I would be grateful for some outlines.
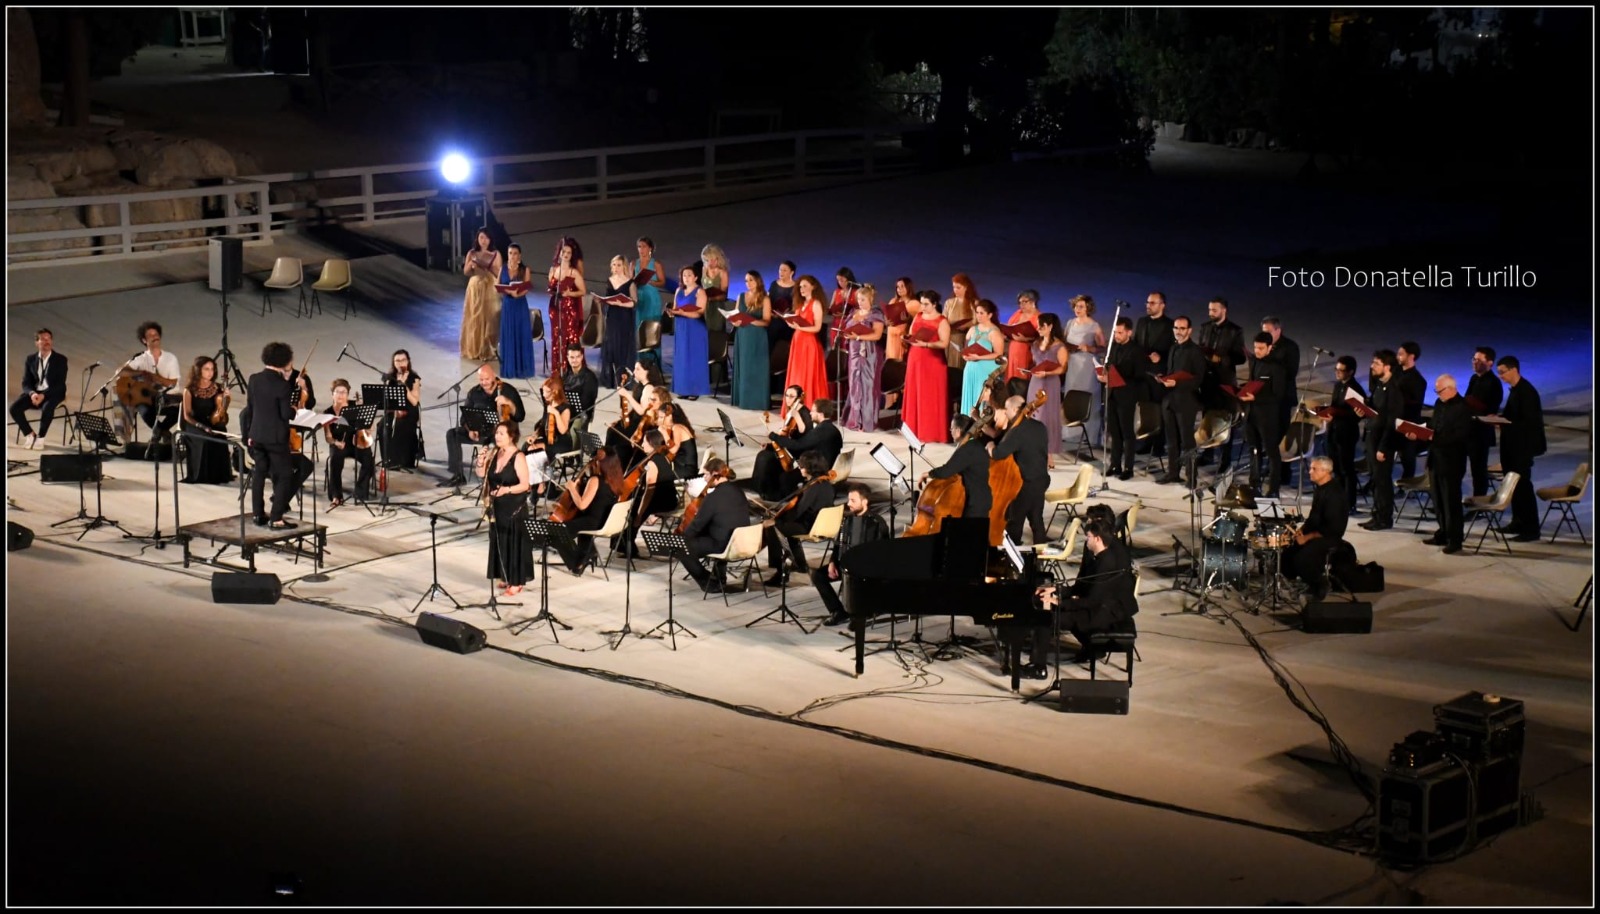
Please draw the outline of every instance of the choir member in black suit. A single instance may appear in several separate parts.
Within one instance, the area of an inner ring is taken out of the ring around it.
[[[22,394],[11,404],[10,413],[22,433],[24,448],[34,448],[47,434],[56,408],[66,397],[68,369],[67,357],[53,351],[53,332],[46,327],[36,331],[37,352],[26,357],[22,378]],[[28,409],[40,409],[39,432],[35,434],[25,414]]]
[[[1397,363],[1395,353],[1390,350],[1378,350],[1371,363],[1371,394],[1368,405],[1378,413],[1368,418],[1365,441],[1369,472],[1373,490],[1373,515],[1359,526],[1373,531],[1390,529],[1393,525],[1394,503],[1394,465],[1400,444],[1405,440],[1395,428],[1396,420],[1402,418],[1406,408],[1405,396],[1397,382]]]
[[[1416,424],[1422,424],[1421,410],[1425,400],[1428,387],[1426,379],[1415,364],[1420,357],[1420,345],[1412,340],[1400,344],[1396,351],[1396,359],[1400,369],[1396,374],[1396,380],[1405,397],[1406,409],[1401,418]],[[1416,458],[1421,448],[1419,442],[1403,439],[1400,443],[1400,478],[1407,479],[1415,476]]]
[[[1246,437],[1250,451],[1249,483],[1268,498],[1278,497],[1282,467],[1280,444],[1284,431],[1281,425],[1280,404],[1285,395],[1287,370],[1274,352],[1271,333],[1261,332],[1253,339],[1253,353],[1249,363],[1249,379],[1263,384],[1255,393],[1242,393],[1238,399],[1246,405]],[[1267,459],[1268,468],[1263,486],[1260,463],[1263,456]]]
[[[1345,355],[1339,357],[1335,365],[1335,382],[1330,403],[1331,415],[1328,426],[1328,450],[1333,462],[1335,476],[1345,495],[1345,501],[1354,517],[1359,485],[1359,477],[1355,457],[1357,445],[1360,439],[1360,418],[1350,406],[1347,395],[1351,390],[1365,399],[1367,394],[1355,377],[1356,362],[1353,356]]]
[[[809,412],[810,426],[801,434],[795,437],[769,432],[769,439],[787,450],[797,461],[796,469],[783,471],[773,450],[765,449],[758,453],[753,473],[758,492],[765,501],[776,501],[790,494],[802,481],[798,468],[798,459],[805,453],[815,452],[823,459],[825,472],[832,467],[842,449],[842,436],[836,425],[837,405],[835,401],[825,398],[819,398],[813,402]]]
[[[1147,393],[1145,398],[1159,402],[1166,390],[1153,378],[1168,371],[1167,358],[1175,342],[1173,318],[1166,315],[1166,300],[1163,292],[1153,290],[1146,298],[1146,315],[1138,319],[1134,326],[1133,340],[1144,360]],[[1155,457],[1165,457],[1166,444],[1164,435],[1155,435],[1152,441],[1151,452]]]
[[[1270,334],[1273,338],[1272,353],[1280,362],[1285,370],[1284,393],[1279,402],[1279,426],[1284,434],[1288,433],[1295,409],[1300,400],[1297,382],[1301,359],[1301,349],[1295,341],[1283,334],[1281,319],[1275,316],[1267,316],[1261,321],[1261,330]],[[1278,483],[1289,484],[1292,464],[1281,465]]]
[[[1502,468],[1507,472],[1518,472],[1519,479],[1511,500],[1512,519],[1505,529],[1518,542],[1529,542],[1539,539],[1540,524],[1532,481],[1533,459],[1547,452],[1540,394],[1520,372],[1520,363],[1516,356],[1506,355],[1497,361],[1497,373],[1509,388],[1501,414],[1510,424],[1503,426],[1500,435],[1500,452]]]
[[[1504,396],[1504,387],[1494,372],[1496,353],[1492,347],[1480,346],[1475,351],[1472,359],[1473,373],[1464,394],[1475,415],[1488,415],[1499,412]],[[1484,422],[1475,422],[1469,440],[1468,457],[1472,480],[1472,495],[1485,496],[1489,491],[1488,456],[1495,443],[1495,426]]]
[[[1463,531],[1463,515],[1461,486],[1466,472],[1467,452],[1472,426],[1483,424],[1474,421],[1470,408],[1459,394],[1453,376],[1446,374],[1436,378],[1434,388],[1437,398],[1428,426],[1431,430],[1428,464],[1431,483],[1430,496],[1440,527],[1425,543],[1444,546],[1444,553],[1453,554],[1462,551]],[[1417,440],[1415,433],[1408,433],[1408,439]]]
[[[1238,367],[1247,361],[1242,327],[1228,319],[1228,303],[1222,296],[1215,296],[1208,304],[1209,321],[1198,328],[1195,339],[1206,359],[1206,372],[1201,391],[1204,407],[1211,409],[1233,410],[1235,406],[1233,398],[1220,388],[1224,385],[1235,387]],[[1220,470],[1224,471],[1232,464],[1233,450],[1233,439],[1231,435],[1219,448]],[[1205,454],[1201,463],[1209,461],[1210,454]]]
[[[1109,442],[1106,475],[1126,480],[1132,479],[1136,447],[1135,420],[1138,402],[1147,396],[1145,368],[1149,360],[1133,342],[1133,327],[1129,318],[1117,318],[1112,343],[1107,350],[1106,365],[1115,368],[1123,384],[1116,387],[1108,369],[1096,371],[1107,385],[1107,401]]]
[[[1166,377],[1159,381],[1165,391],[1162,401],[1163,429],[1167,444],[1168,463],[1166,473],[1159,481],[1168,484],[1181,482],[1180,471],[1188,456],[1195,450],[1194,427],[1202,405],[1200,392],[1206,370],[1206,359],[1200,347],[1192,341],[1192,323],[1188,316],[1182,315],[1174,319],[1175,342],[1168,355]],[[1181,380],[1169,377],[1181,373],[1188,374],[1188,378]]]

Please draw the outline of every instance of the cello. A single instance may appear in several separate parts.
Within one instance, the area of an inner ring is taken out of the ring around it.
[[[901,536],[919,536],[937,533],[946,517],[960,517],[965,508],[966,490],[958,474],[950,477],[929,479],[918,498],[912,522]],[[1004,374],[1004,367],[994,370],[984,383],[983,391],[970,415],[975,420],[964,436],[955,443],[958,448],[975,438],[991,422],[993,411],[990,396],[991,387]]]
[[[1010,506],[1020,492],[1022,485],[1021,473],[1013,456],[1008,456],[991,462],[988,476],[992,502],[990,513],[990,546],[1000,546],[1006,527],[1006,515]],[[1047,400],[1047,393],[1040,389],[1032,402],[1025,405],[1007,423],[1002,435],[1030,416]]]
[[[576,488],[581,490],[591,476],[598,474],[602,477],[602,483],[606,485],[616,494],[624,484],[620,468],[607,449],[603,447],[597,449],[593,457],[580,473],[576,480]],[[577,517],[580,512],[571,489],[564,487],[549,517],[550,521],[557,523],[566,523]]]
[[[681,520],[675,533],[680,536],[685,535],[687,530],[700,508],[707,494],[714,487],[708,482],[707,486],[697,495],[690,499],[685,506]],[[734,477],[732,469],[724,464],[713,474],[717,485],[731,481]]]

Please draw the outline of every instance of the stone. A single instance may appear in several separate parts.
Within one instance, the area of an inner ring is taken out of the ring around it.
[[[8,67],[8,98],[7,115],[8,125],[13,131],[23,127],[44,126],[47,118],[46,109],[40,94],[41,80],[40,53],[30,14],[26,8],[7,7]]]
[[[8,253],[15,260],[37,260],[68,256],[82,256],[92,244],[89,236],[75,238],[17,242],[8,242]],[[69,230],[85,228],[84,224],[75,216],[63,210],[45,210],[8,213],[7,222],[8,234]],[[19,254],[35,256],[14,257]]]
[[[175,180],[227,177],[235,177],[238,172],[232,154],[224,147],[208,140],[192,138],[173,138],[168,142],[148,151],[135,166],[135,178],[140,184],[150,187],[165,187]]]
[[[17,163],[8,163],[7,188],[7,199],[15,201],[43,199],[58,196],[55,187],[40,178],[33,165]]]

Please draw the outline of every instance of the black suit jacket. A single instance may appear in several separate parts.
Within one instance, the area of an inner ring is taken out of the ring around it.
[[[1500,451],[1502,462],[1508,469],[1531,465],[1532,459],[1545,453],[1546,445],[1540,396],[1531,383],[1522,377],[1508,392],[1502,414],[1511,424],[1502,427],[1500,434]]]
[[[1193,341],[1172,346],[1167,360],[1168,368],[1165,374],[1186,372],[1192,376],[1189,380],[1180,381],[1172,388],[1168,389],[1163,386],[1167,396],[1173,398],[1178,408],[1198,411],[1201,406],[1199,390],[1207,369],[1207,362],[1203,352]]]
[[[975,439],[958,447],[950,459],[943,465],[929,472],[930,478],[946,478],[960,474],[966,494],[965,508],[962,517],[987,517],[992,506],[992,497],[988,481],[990,456],[981,439]]]
[[[1392,462],[1395,453],[1405,440],[1395,428],[1396,420],[1404,417],[1407,406],[1405,396],[1399,385],[1397,376],[1392,374],[1389,382],[1382,382],[1374,378],[1368,404],[1379,415],[1367,418],[1366,447],[1369,452],[1383,452]]]
[[[821,510],[832,505],[835,499],[835,492],[832,482],[823,477],[816,481],[807,483],[794,506],[781,514],[774,525],[779,532],[787,536],[800,536],[809,533],[818,514]]]
[[[1317,533],[1328,539],[1342,539],[1348,527],[1349,510],[1343,486],[1337,482],[1331,480],[1316,487],[1313,493],[1312,503],[1302,528],[1304,533]]]
[[[1220,363],[1212,363],[1207,357],[1206,362],[1209,371],[1215,372],[1222,383],[1231,383],[1237,367],[1246,361],[1247,355],[1245,351],[1242,330],[1239,325],[1228,319],[1221,322],[1209,321],[1200,325],[1193,340],[1204,350],[1210,350],[1222,356]]]
[[[1152,318],[1147,315],[1136,320],[1133,335],[1133,343],[1141,352],[1143,364],[1148,368],[1150,373],[1167,373],[1169,353],[1175,343],[1172,317],[1164,315],[1160,318]],[[1152,352],[1160,358],[1158,362],[1149,362],[1149,356]]]
[[[1428,381],[1416,367],[1400,370],[1390,384],[1397,382],[1405,398],[1405,409],[1401,416],[1408,421],[1421,424],[1421,412],[1428,390]]]
[[[468,392],[463,406],[497,412],[495,400],[496,393],[487,392],[479,385],[474,385]],[[525,407],[519,392],[510,384],[504,384],[499,390],[513,405],[512,420],[521,423],[526,419]]]
[[[246,406],[241,415],[241,427],[253,447],[266,447],[288,444],[289,424],[295,413],[290,405],[291,385],[281,372],[268,368],[250,377]]]
[[[586,366],[576,373],[566,369],[562,375],[563,385],[567,391],[577,391],[580,405],[585,414],[592,416],[598,393],[599,382],[597,377],[592,370]]]
[[[1474,398],[1482,404],[1477,413],[1486,415],[1498,413],[1504,398],[1504,386],[1492,370],[1479,374],[1474,373],[1464,392],[1465,396]],[[1493,445],[1495,437],[1495,427],[1488,423],[1474,422],[1472,436],[1482,445]]]
[[[706,493],[699,509],[685,530],[685,539],[706,535],[716,543],[718,552],[725,550],[734,530],[751,524],[749,503],[741,490],[730,482],[723,482]]]
[[[823,457],[828,467],[832,467],[842,449],[842,436],[833,421],[824,421],[815,424],[802,434],[792,438],[774,434],[769,436],[797,458],[804,453],[815,450]]]
[[[1435,403],[1432,415],[1428,423],[1434,434],[1429,445],[1429,466],[1436,466],[1453,474],[1464,473],[1467,463],[1467,446],[1472,434],[1472,426],[1484,424],[1473,419],[1472,411],[1462,396],[1456,396],[1447,401],[1441,400]]]
[[[1132,618],[1138,611],[1131,561],[1126,548],[1119,540],[1107,540],[1105,550],[1096,555],[1092,563],[1085,563],[1084,570],[1070,590],[1078,596],[1069,604],[1063,604],[1068,625],[1086,632],[1106,631]]]
[[[1048,459],[1048,431],[1042,422],[1030,417],[1008,431],[991,453],[995,461],[1014,455],[1025,488],[1031,483],[1037,486],[1047,487],[1049,482]]]
[[[46,379],[49,388],[45,391],[46,401],[62,401],[66,395],[68,368],[68,358],[61,353],[53,351],[46,367]],[[36,352],[27,356],[25,362],[22,383],[22,391],[24,395],[36,392],[39,382],[39,369],[40,355]]]

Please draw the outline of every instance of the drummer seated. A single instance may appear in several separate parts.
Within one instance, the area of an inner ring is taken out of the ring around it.
[[[1343,537],[1348,524],[1349,512],[1343,486],[1333,481],[1333,463],[1329,457],[1315,457],[1309,464],[1308,475],[1315,485],[1311,507],[1303,524],[1293,534],[1294,542],[1285,548],[1281,558],[1281,567],[1310,586],[1310,599],[1319,601],[1325,598],[1329,587],[1325,568],[1333,550],[1344,545]]]

